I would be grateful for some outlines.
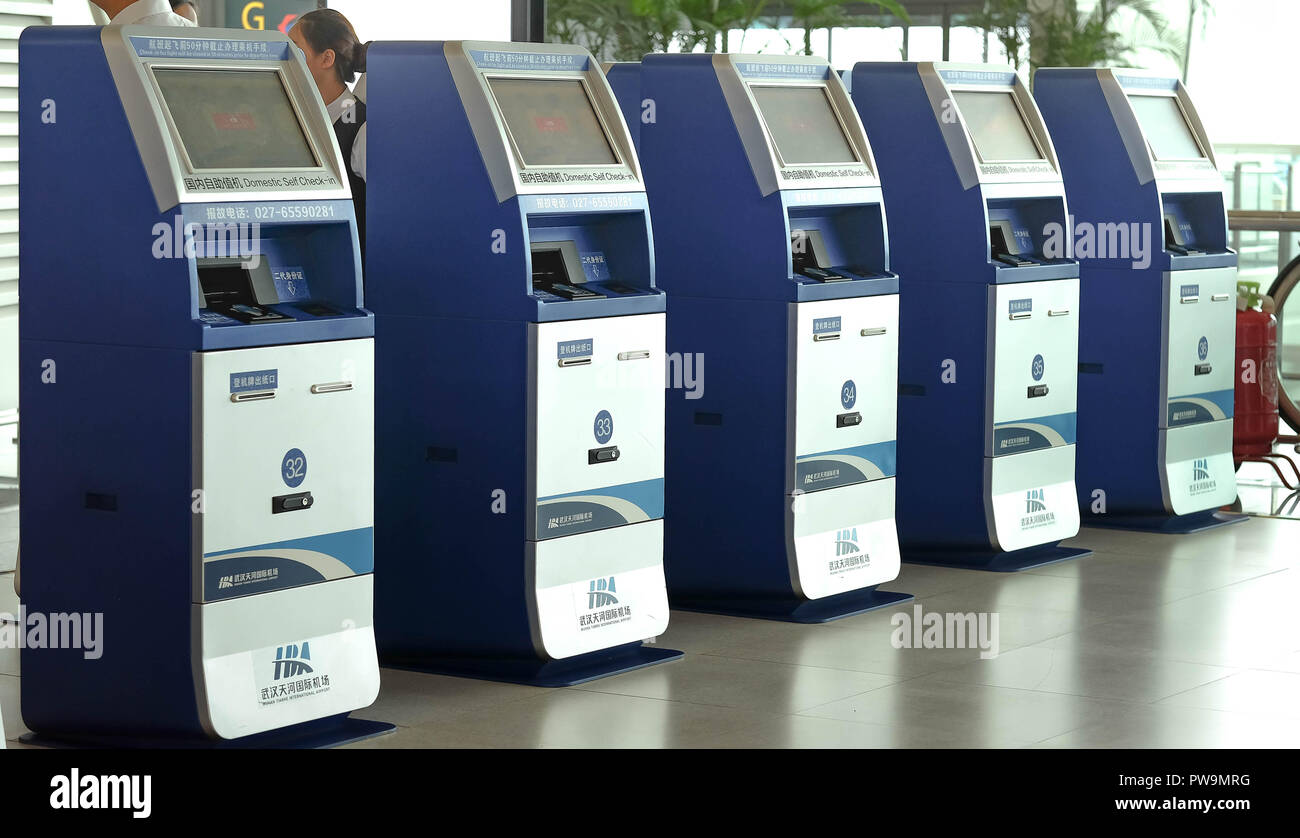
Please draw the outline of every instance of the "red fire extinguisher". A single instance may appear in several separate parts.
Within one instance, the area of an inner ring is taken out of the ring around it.
[[[1279,434],[1277,348],[1277,322],[1272,298],[1260,294],[1260,284],[1256,282],[1239,282],[1236,321],[1236,365],[1234,443],[1234,458],[1239,465],[1244,460],[1270,454]]]

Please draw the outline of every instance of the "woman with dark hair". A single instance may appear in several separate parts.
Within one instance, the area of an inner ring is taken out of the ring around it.
[[[352,191],[363,255],[365,246],[366,141],[366,106],[361,96],[350,91],[347,85],[366,70],[366,56],[369,44],[360,42],[351,23],[337,10],[319,9],[302,15],[289,32],[289,37],[304,53],[307,65],[326,105],[342,152]]]

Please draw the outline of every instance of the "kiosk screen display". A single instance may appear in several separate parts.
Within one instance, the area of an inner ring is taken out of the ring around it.
[[[986,163],[1041,160],[1045,157],[1035,142],[1012,93],[1008,91],[987,92],[959,91],[954,94],[958,107],[971,134],[982,161]]]
[[[860,162],[836,114],[825,87],[764,86],[753,85],[752,90],[762,115],[783,162],[787,165],[840,164]]]
[[[154,69],[154,75],[183,145],[195,170],[230,170],[315,168],[320,165],[309,144],[278,72],[256,70]]]
[[[488,80],[508,130],[526,166],[590,166],[615,165],[619,162],[583,84],[579,79],[529,79],[496,77]]]
[[[1200,159],[1205,156],[1197,142],[1175,98],[1161,96],[1129,96],[1154,158],[1159,161]]]

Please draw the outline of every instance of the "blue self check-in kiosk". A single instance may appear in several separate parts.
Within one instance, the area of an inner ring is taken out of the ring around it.
[[[299,52],[279,33],[132,27],[26,29],[20,40],[22,601],[28,613],[98,621],[99,650],[50,642],[22,649],[23,721],[41,740],[309,744],[336,742],[387,727],[345,720],[379,693],[379,673],[372,624],[373,318],[363,309],[356,223],[341,157],[326,113]]]
[[[910,595],[876,590],[899,575],[899,555],[894,521],[895,421],[899,277],[890,271],[886,215],[870,145],[840,80],[820,58],[727,55],[650,55],[641,64],[641,84],[624,92],[649,111],[641,126],[641,149],[655,231],[655,256],[661,282],[672,296],[667,336],[673,359],[694,370],[695,387],[673,387],[669,400],[667,466],[668,583],[674,607],[803,622],[823,622],[909,599]]]
[[[1078,498],[1088,524],[1186,533],[1241,521],[1246,517],[1215,512],[1236,499],[1233,435],[1237,255],[1229,248],[1223,180],[1215,165],[1212,146],[1186,88],[1179,80],[1126,69],[1042,69],[1035,75],[1035,95],[1057,143],[1073,216],[1069,240],[1082,265]]]
[[[567,685],[679,657],[681,653],[641,644],[665,631],[669,616],[663,569],[665,296],[656,286],[645,192],[635,150],[602,70],[584,49],[559,45],[450,42],[377,44],[369,55],[368,299],[379,320],[377,543],[384,562],[377,590],[381,654],[392,665],[550,686]]]
[[[891,217],[891,256],[903,278],[899,387],[898,526],[905,560],[998,570],[1016,570],[1087,554],[1057,546],[1080,529],[1075,488],[1077,347],[1079,323],[1079,268],[1077,262],[1045,253],[1051,227],[1066,222],[1065,192],[1049,136],[1026,87],[1012,70],[992,66],[894,62],[857,64],[852,73],[852,98],[873,141]]]

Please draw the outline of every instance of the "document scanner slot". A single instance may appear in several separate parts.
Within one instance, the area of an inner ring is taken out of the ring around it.
[[[585,287],[586,279],[579,258],[576,245],[573,241],[532,243],[531,250],[533,288],[570,300],[605,298],[605,294]]]
[[[847,281],[851,278],[830,268],[830,260],[823,236],[818,229],[792,230],[791,239],[792,268],[795,275],[822,282],[838,282]]]
[[[236,260],[200,260],[198,264],[198,277],[204,300],[204,308],[217,312],[246,324],[292,321],[290,317],[267,308],[280,302],[269,264],[263,259],[254,268]]]

